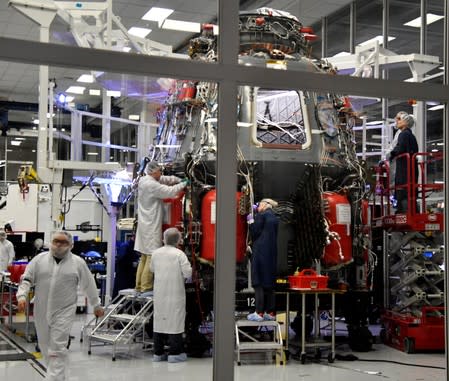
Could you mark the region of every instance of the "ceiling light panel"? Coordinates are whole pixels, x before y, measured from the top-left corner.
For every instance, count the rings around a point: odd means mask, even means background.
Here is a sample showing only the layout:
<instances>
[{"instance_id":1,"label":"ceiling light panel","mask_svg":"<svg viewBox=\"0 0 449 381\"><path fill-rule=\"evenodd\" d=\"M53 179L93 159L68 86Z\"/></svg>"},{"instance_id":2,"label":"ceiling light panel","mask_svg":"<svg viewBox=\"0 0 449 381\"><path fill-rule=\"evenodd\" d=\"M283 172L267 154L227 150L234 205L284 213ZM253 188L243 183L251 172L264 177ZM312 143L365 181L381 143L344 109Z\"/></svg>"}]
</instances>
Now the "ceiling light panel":
<instances>
[{"instance_id":1,"label":"ceiling light panel","mask_svg":"<svg viewBox=\"0 0 449 381\"><path fill-rule=\"evenodd\" d=\"M128 31L129 34L139 37L144 38L152 31L151 29L136 27L131 27Z\"/></svg>"},{"instance_id":2,"label":"ceiling light panel","mask_svg":"<svg viewBox=\"0 0 449 381\"><path fill-rule=\"evenodd\" d=\"M68 93L80 94L84 94L84 92L86 88L81 86L71 86L65 91Z\"/></svg>"},{"instance_id":3,"label":"ceiling light panel","mask_svg":"<svg viewBox=\"0 0 449 381\"><path fill-rule=\"evenodd\" d=\"M363 46L369 44L373 42L378 41L381 46L383 43L383 36L379 35L375 37L365 41L357 45L359 46ZM396 37L390 36L388 36L388 41L392 41L392 40L396 39Z\"/></svg>"},{"instance_id":4,"label":"ceiling light panel","mask_svg":"<svg viewBox=\"0 0 449 381\"><path fill-rule=\"evenodd\" d=\"M183 21L177 20L166 19L162 25L162 29L165 29L181 31L196 33L200 33L201 29L201 27L200 23Z\"/></svg>"},{"instance_id":5,"label":"ceiling light panel","mask_svg":"<svg viewBox=\"0 0 449 381\"><path fill-rule=\"evenodd\" d=\"M94 76L90 74L82 74L77 80L77 82L88 83L93 83L94 81Z\"/></svg>"},{"instance_id":6,"label":"ceiling light panel","mask_svg":"<svg viewBox=\"0 0 449 381\"><path fill-rule=\"evenodd\" d=\"M173 9L154 7L153 7L141 18L144 20L161 22L164 20L174 12L174 10Z\"/></svg>"},{"instance_id":7,"label":"ceiling light panel","mask_svg":"<svg viewBox=\"0 0 449 381\"><path fill-rule=\"evenodd\" d=\"M429 108L428 110L431 111L435 111L439 110L444 109L444 105L440 104L442 105L437 105Z\"/></svg>"},{"instance_id":8,"label":"ceiling light panel","mask_svg":"<svg viewBox=\"0 0 449 381\"><path fill-rule=\"evenodd\" d=\"M90 89L89 91L89 95L96 96L100 96L101 94L101 90L95 89Z\"/></svg>"},{"instance_id":9,"label":"ceiling light panel","mask_svg":"<svg viewBox=\"0 0 449 381\"><path fill-rule=\"evenodd\" d=\"M426 16L426 24L429 25L435 22L444 18L444 16L434 14L430 13L427 13ZM412 20L408 22L403 24L403 25L413 27L420 28L422 22L420 17L417 18Z\"/></svg>"},{"instance_id":10,"label":"ceiling light panel","mask_svg":"<svg viewBox=\"0 0 449 381\"><path fill-rule=\"evenodd\" d=\"M114 97L119 97L121 96L121 92L120 91L116 91L108 90L107 92L107 96Z\"/></svg>"}]
</instances>

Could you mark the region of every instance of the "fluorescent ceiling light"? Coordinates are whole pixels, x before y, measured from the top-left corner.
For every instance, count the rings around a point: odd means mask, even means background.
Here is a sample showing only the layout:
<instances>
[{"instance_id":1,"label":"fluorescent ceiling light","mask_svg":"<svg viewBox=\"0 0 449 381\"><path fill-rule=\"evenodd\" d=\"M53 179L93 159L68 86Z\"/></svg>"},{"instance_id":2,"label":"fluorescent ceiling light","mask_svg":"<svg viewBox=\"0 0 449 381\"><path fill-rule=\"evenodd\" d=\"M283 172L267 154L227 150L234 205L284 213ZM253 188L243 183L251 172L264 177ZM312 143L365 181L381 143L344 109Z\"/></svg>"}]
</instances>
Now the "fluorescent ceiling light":
<instances>
[{"instance_id":1,"label":"fluorescent ceiling light","mask_svg":"<svg viewBox=\"0 0 449 381\"><path fill-rule=\"evenodd\" d=\"M86 87L78 86L71 86L65 91L69 93L80 94L84 94L85 88Z\"/></svg>"},{"instance_id":2,"label":"fluorescent ceiling light","mask_svg":"<svg viewBox=\"0 0 449 381\"><path fill-rule=\"evenodd\" d=\"M94 81L94 76L90 74L82 74L77 80L77 82L89 83L93 83Z\"/></svg>"},{"instance_id":3,"label":"fluorescent ceiling light","mask_svg":"<svg viewBox=\"0 0 449 381\"><path fill-rule=\"evenodd\" d=\"M90 89L89 92L90 95L95 96L100 96L101 94L101 90L95 89Z\"/></svg>"},{"instance_id":4,"label":"fluorescent ceiling light","mask_svg":"<svg viewBox=\"0 0 449 381\"><path fill-rule=\"evenodd\" d=\"M375 41L378 41L381 46L383 43L383 36L381 35L379 35L375 37L365 41L357 45L359 46L363 46L371 43ZM388 41L392 41L392 40L396 39L396 37L390 36L388 36Z\"/></svg>"},{"instance_id":5,"label":"fluorescent ceiling light","mask_svg":"<svg viewBox=\"0 0 449 381\"><path fill-rule=\"evenodd\" d=\"M431 111L434 111L444 109L444 105L442 104L438 105L428 108L430 109L427 110Z\"/></svg>"},{"instance_id":6,"label":"fluorescent ceiling light","mask_svg":"<svg viewBox=\"0 0 449 381\"><path fill-rule=\"evenodd\" d=\"M98 155L98 153L96 152L87 152L87 155L94 156Z\"/></svg>"},{"instance_id":7,"label":"fluorescent ceiling light","mask_svg":"<svg viewBox=\"0 0 449 381\"><path fill-rule=\"evenodd\" d=\"M144 38L152 31L151 29L136 27L131 27L128 31L129 34L139 37Z\"/></svg>"},{"instance_id":8,"label":"fluorescent ceiling light","mask_svg":"<svg viewBox=\"0 0 449 381\"><path fill-rule=\"evenodd\" d=\"M121 92L119 91L117 91L107 90L107 96L115 97L119 97L121 96Z\"/></svg>"},{"instance_id":9,"label":"fluorescent ceiling light","mask_svg":"<svg viewBox=\"0 0 449 381\"><path fill-rule=\"evenodd\" d=\"M72 102L73 101L75 97L73 96L66 96L65 101L66 99L66 103Z\"/></svg>"},{"instance_id":10,"label":"fluorescent ceiling light","mask_svg":"<svg viewBox=\"0 0 449 381\"><path fill-rule=\"evenodd\" d=\"M144 20L161 22L165 20L171 14L175 11L172 9L156 7L152 7L142 18Z\"/></svg>"},{"instance_id":11,"label":"fluorescent ceiling light","mask_svg":"<svg viewBox=\"0 0 449 381\"><path fill-rule=\"evenodd\" d=\"M162 29L166 29L182 31L189 32L200 33L201 29L201 27L200 23L183 21L177 20L166 19L162 25Z\"/></svg>"},{"instance_id":12,"label":"fluorescent ceiling light","mask_svg":"<svg viewBox=\"0 0 449 381\"><path fill-rule=\"evenodd\" d=\"M340 57L352 55L348 52L344 51L341 52L340 52L334 55L333 57Z\"/></svg>"},{"instance_id":13,"label":"fluorescent ceiling light","mask_svg":"<svg viewBox=\"0 0 449 381\"><path fill-rule=\"evenodd\" d=\"M140 120L140 115L134 114L130 114L128 117L128 119L138 121Z\"/></svg>"},{"instance_id":14,"label":"fluorescent ceiling light","mask_svg":"<svg viewBox=\"0 0 449 381\"><path fill-rule=\"evenodd\" d=\"M427 13L426 16L426 21L427 25L429 25L439 20L444 18L444 16L434 14L430 13ZM408 22L403 24L403 25L413 27L420 28L421 26L421 17L418 17Z\"/></svg>"},{"instance_id":15,"label":"fluorescent ceiling light","mask_svg":"<svg viewBox=\"0 0 449 381\"><path fill-rule=\"evenodd\" d=\"M33 124L38 125L39 123L39 119L34 119L33 122Z\"/></svg>"},{"instance_id":16,"label":"fluorescent ceiling light","mask_svg":"<svg viewBox=\"0 0 449 381\"><path fill-rule=\"evenodd\" d=\"M27 139L23 137L22 137L15 137L14 140L21 141L23 141Z\"/></svg>"},{"instance_id":17,"label":"fluorescent ceiling light","mask_svg":"<svg viewBox=\"0 0 449 381\"><path fill-rule=\"evenodd\" d=\"M385 123L381 120L379 120L375 121L367 122L366 125L377 125Z\"/></svg>"},{"instance_id":18,"label":"fluorescent ceiling light","mask_svg":"<svg viewBox=\"0 0 449 381\"><path fill-rule=\"evenodd\" d=\"M20 141L13 140L10 142L12 146L20 146L22 142Z\"/></svg>"},{"instance_id":19,"label":"fluorescent ceiling light","mask_svg":"<svg viewBox=\"0 0 449 381\"><path fill-rule=\"evenodd\" d=\"M131 47L123 47L122 50L124 52L130 52L131 51Z\"/></svg>"}]
</instances>

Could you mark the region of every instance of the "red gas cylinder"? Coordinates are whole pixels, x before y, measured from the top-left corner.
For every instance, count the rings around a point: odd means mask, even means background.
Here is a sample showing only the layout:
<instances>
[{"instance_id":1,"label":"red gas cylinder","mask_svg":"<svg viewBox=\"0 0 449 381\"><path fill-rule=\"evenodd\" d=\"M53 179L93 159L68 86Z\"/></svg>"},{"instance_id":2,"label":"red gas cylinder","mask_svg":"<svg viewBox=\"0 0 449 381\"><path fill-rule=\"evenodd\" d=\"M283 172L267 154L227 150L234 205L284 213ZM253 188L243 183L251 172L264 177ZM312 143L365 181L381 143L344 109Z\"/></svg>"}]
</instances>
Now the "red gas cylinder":
<instances>
[{"instance_id":1,"label":"red gas cylinder","mask_svg":"<svg viewBox=\"0 0 449 381\"><path fill-rule=\"evenodd\" d=\"M352 262L352 247L351 224L351 206L346 196L344 195L332 192L326 192L322 194L323 201L325 199L325 217L328 223L328 230L330 233L331 239L329 244L325 246L324 254L322 258L322 262L325 267L338 267L346 264Z\"/></svg>"},{"instance_id":2,"label":"red gas cylinder","mask_svg":"<svg viewBox=\"0 0 449 381\"><path fill-rule=\"evenodd\" d=\"M19 283L20 279L24 272L28 263L29 262L13 262L12 264L8 265L7 271L10 272L10 281L15 283Z\"/></svg>"},{"instance_id":3,"label":"red gas cylinder","mask_svg":"<svg viewBox=\"0 0 449 381\"><path fill-rule=\"evenodd\" d=\"M178 94L178 101L182 102L183 101L188 101L194 99L196 95L196 83L193 81L182 81L182 84Z\"/></svg>"},{"instance_id":4,"label":"red gas cylinder","mask_svg":"<svg viewBox=\"0 0 449 381\"><path fill-rule=\"evenodd\" d=\"M201 204L201 219L202 231L200 255L203 258L210 261L214 261L215 257L215 235L216 213L216 190L214 189L204 195ZM241 262L244 257L246 249L246 221L245 217L237 213L236 230L236 261ZM239 205L239 201L241 197L241 192L236 192L236 205Z\"/></svg>"},{"instance_id":5,"label":"red gas cylinder","mask_svg":"<svg viewBox=\"0 0 449 381\"><path fill-rule=\"evenodd\" d=\"M180 192L177 197L173 198L163 199L164 207L164 215L162 228L164 232L167 228L174 227L178 227L182 226L183 216L183 204L184 192Z\"/></svg>"}]
</instances>

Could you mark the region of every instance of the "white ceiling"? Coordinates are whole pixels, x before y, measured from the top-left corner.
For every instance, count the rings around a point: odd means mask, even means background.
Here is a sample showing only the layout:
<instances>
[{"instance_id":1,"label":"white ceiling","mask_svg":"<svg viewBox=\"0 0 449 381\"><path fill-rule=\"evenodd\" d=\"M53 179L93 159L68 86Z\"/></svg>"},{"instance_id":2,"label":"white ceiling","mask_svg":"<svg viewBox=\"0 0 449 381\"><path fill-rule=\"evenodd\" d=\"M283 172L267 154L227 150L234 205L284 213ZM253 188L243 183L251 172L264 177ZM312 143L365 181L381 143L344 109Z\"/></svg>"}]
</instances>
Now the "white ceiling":
<instances>
[{"instance_id":1,"label":"white ceiling","mask_svg":"<svg viewBox=\"0 0 449 381\"><path fill-rule=\"evenodd\" d=\"M153 6L176 9L169 19L174 19L201 23L216 22L218 1L214 0L197 0L193 1L177 0L166 0L162 1L154 0L113 0L113 13L119 17L124 26L128 29L133 26L145 27L153 30L147 38L173 47L173 49L185 48L188 41L195 34L169 30L159 29L156 22L141 20L142 16ZM38 67L0 61L0 99L6 100L28 102L37 102L38 96ZM289 12L299 18L303 25L310 25L345 5L351 2L351 0L303 0L247 1L241 0L241 11L252 10L264 6ZM30 40L39 40L39 26L8 5L8 1L4 0L0 2L0 36ZM55 18L50 28L50 41L58 43L75 43L69 32L69 27L60 18ZM50 68L50 77L56 79L60 91L64 91L69 85L73 84L82 72L59 68ZM80 102L91 103L100 102L99 98L84 99ZM73 1L81 3L94 3L94 1Z\"/></svg>"}]
</instances>

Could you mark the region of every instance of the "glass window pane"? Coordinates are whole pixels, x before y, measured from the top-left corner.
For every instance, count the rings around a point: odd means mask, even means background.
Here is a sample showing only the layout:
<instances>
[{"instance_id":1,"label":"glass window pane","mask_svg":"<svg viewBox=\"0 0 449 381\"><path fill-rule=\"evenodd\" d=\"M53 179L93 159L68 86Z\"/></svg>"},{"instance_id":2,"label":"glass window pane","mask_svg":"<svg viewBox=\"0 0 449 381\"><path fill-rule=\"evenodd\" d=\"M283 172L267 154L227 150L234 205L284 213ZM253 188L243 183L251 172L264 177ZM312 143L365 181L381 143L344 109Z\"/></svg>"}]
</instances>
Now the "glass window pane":
<instances>
[{"instance_id":1,"label":"glass window pane","mask_svg":"<svg viewBox=\"0 0 449 381\"><path fill-rule=\"evenodd\" d=\"M25 3L18 1L11 1L11 7L6 2L0 6L0 11L4 28L2 33L4 37L16 38L67 45L98 49L108 49L119 52L165 56L181 59L189 58L189 40L200 34L205 24L213 26L218 32L217 19L218 0L201 3L191 3L188 7L179 4L175 7L165 6L151 6L149 2L142 1L130 2L118 0L112 2L111 19L108 21L109 13L106 1L100 2L50 1L47 6L39 7L30 7ZM40 24L45 28L49 26L47 32L40 33Z\"/></svg>"}]
</instances>

